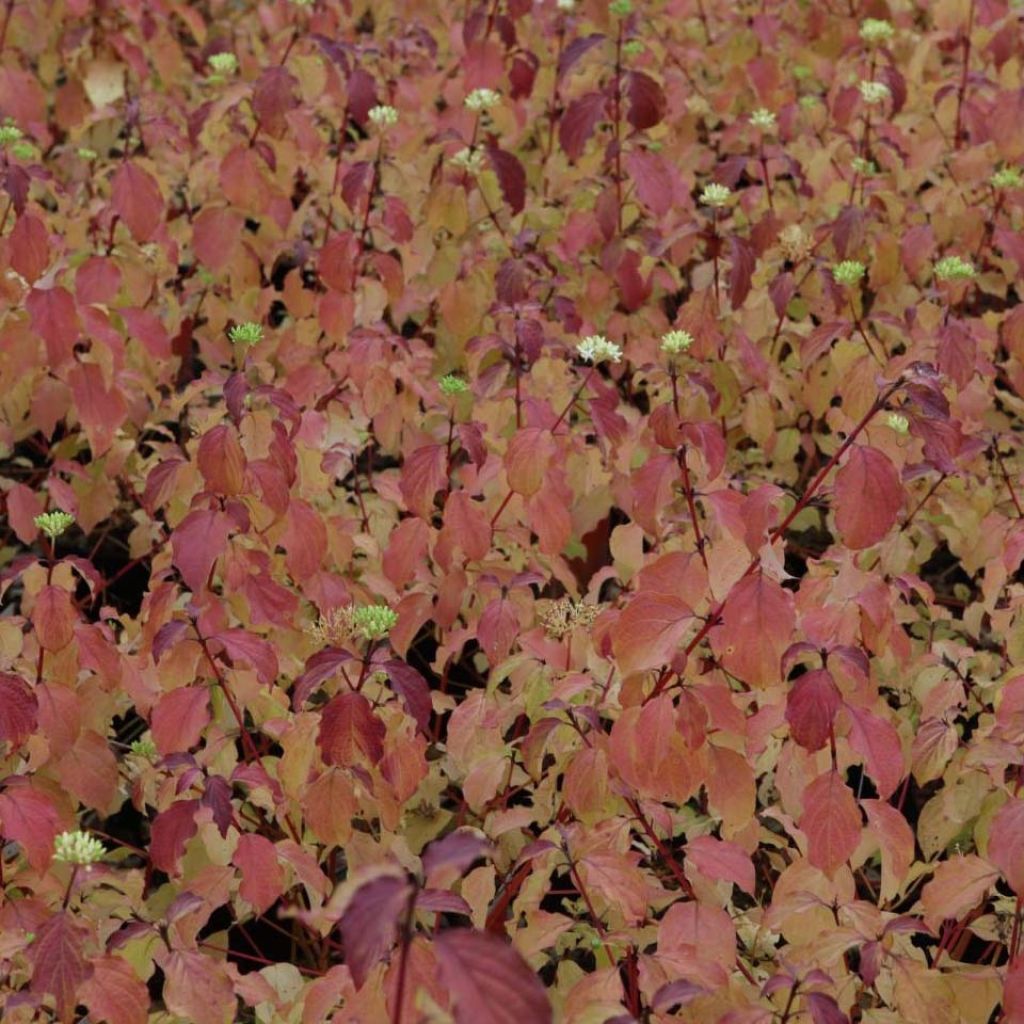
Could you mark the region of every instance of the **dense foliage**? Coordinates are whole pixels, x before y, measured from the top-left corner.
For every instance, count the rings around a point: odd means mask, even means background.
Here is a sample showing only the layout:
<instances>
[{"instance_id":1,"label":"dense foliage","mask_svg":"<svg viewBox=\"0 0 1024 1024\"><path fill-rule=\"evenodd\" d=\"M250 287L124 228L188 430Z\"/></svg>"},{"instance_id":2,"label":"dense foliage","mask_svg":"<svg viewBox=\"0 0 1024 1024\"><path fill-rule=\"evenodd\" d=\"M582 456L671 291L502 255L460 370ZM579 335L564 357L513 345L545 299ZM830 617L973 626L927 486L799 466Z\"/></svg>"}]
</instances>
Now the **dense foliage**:
<instances>
[{"instance_id":1,"label":"dense foliage","mask_svg":"<svg viewBox=\"0 0 1024 1024\"><path fill-rule=\"evenodd\" d=\"M0 4L0 568L0 1008L4 1021L522 1024L626 1022L945 1024L1024 1021L1024 526L1021 437L1024 402L1024 88L1024 8L1010 0L486 0L266 0L3 0Z\"/></svg>"}]
</instances>

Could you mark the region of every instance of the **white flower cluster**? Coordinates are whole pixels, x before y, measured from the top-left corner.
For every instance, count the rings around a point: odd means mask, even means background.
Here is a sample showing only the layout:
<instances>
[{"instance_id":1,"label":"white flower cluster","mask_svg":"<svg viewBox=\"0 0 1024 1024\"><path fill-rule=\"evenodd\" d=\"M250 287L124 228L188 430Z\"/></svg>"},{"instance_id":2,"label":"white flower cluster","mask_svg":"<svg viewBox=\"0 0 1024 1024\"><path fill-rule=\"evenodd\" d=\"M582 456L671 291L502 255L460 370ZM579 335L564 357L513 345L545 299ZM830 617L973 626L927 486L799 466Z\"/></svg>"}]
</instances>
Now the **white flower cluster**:
<instances>
[{"instance_id":1,"label":"white flower cluster","mask_svg":"<svg viewBox=\"0 0 1024 1024\"><path fill-rule=\"evenodd\" d=\"M862 99L867 105L872 106L884 103L891 95L891 91L886 83L879 81L865 81L859 83L858 88Z\"/></svg>"},{"instance_id":2,"label":"white flower cluster","mask_svg":"<svg viewBox=\"0 0 1024 1024\"><path fill-rule=\"evenodd\" d=\"M666 354L673 355L680 354L688 350L692 345L694 340L690 332L681 329L677 329L668 332L662 336L662 341L661 348Z\"/></svg>"},{"instance_id":3,"label":"white flower cluster","mask_svg":"<svg viewBox=\"0 0 1024 1024\"><path fill-rule=\"evenodd\" d=\"M776 126L776 115L771 111L764 107L756 109L751 115L750 122L754 127L766 132L773 131Z\"/></svg>"},{"instance_id":4,"label":"white flower cluster","mask_svg":"<svg viewBox=\"0 0 1024 1024\"><path fill-rule=\"evenodd\" d=\"M398 112L393 106L387 105L376 105L368 110L367 117L376 128L383 129L394 126L397 122L399 117Z\"/></svg>"},{"instance_id":5,"label":"white flower cluster","mask_svg":"<svg viewBox=\"0 0 1024 1024\"><path fill-rule=\"evenodd\" d=\"M63 862L79 865L90 865L103 859L107 852L101 841L85 832L81 831L69 832L65 831L56 837L54 847L54 859Z\"/></svg>"},{"instance_id":6,"label":"white flower cluster","mask_svg":"<svg viewBox=\"0 0 1024 1024\"><path fill-rule=\"evenodd\" d=\"M728 187L718 183L709 183L703 190L700 197L700 202L705 205L717 208L724 207L731 200L732 192Z\"/></svg>"},{"instance_id":7,"label":"white flower cluster","mask_svg":"<svg viewBox=\"0 0 1024 1024\"><path fill-rule=\"evenodd\" d=\"M476 88L465 97L465 106L469 109L476 112L484 112L499 104L501 100L501 96L497 91L487 88Z\"/></svg>"},{"instance_id":8,"label":"white flower cluster","mask_svg":"<svg viewBox=\"0 0 1024 1024\"><path fill-rule=\"evenodd\" d=\"M452 165L473 175L478 175L484 168L484 152L477 148L464 147L451 158Z\"/></svg>"},{"instance_id":9,"label":"white flower cluster","mask_svg":"<svg viewBox=\"0 0 1024 1024\"><path fill-rule=\"evenodd\" d=\"M609 341L602 335L590 335L577 344L577 354L586 362L597 364L606 360L616 364L621 360L623 353L619 345Z\"/></svg>"}]
</instances>

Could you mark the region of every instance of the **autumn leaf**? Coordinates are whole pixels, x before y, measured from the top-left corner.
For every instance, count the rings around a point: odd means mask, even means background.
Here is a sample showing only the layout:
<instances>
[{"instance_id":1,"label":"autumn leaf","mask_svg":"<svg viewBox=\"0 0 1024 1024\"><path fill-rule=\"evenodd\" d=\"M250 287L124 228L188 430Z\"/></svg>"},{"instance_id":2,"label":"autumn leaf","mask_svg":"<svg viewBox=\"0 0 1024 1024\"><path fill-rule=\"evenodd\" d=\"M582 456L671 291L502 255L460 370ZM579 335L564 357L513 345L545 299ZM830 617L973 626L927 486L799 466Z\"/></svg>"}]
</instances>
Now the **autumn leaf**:
<instances>
[{"instance_id":1,"label":"autumn leaf","mask_svg":"<svg viewBox=\"0 0 1024 1024\"><path fill-rule=\"evenodd\" d=\"M804 809L798 823L808 839L808 858L811 864L819 868L831 877L851 856L859 843L862 826L861 816L854 797L837 772L831 771L819 776L805 788L803 796Z\"/></svg>"},{"instance_id":2,"label":"autumn leaf","mask_svg":"<svg viewBox=\"0 0 1024 1024\"><path fill-rule=\"evenodd\" d=\"M904 502L904 490L895 466L885 454L876 449L854 444L836 476L835 489L836 523L845 544L856 551L877 544L894 525Z\"/></svg>"}]
</instances>

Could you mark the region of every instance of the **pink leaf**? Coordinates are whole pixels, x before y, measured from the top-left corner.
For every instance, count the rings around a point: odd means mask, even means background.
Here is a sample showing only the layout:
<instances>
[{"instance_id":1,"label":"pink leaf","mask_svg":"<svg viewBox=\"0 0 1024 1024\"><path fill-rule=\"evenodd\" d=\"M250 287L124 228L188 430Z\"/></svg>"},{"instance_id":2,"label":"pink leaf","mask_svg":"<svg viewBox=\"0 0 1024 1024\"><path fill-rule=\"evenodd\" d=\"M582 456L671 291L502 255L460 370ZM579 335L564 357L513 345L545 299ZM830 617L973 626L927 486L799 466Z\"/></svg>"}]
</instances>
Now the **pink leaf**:
<instances>
[{"instance_id":1,"label":"pink leaf","mask_svg":"<svg viewBox=\"0 0 1024 1024\"><path fill-rule=\"evenodd\" d=\"M563 150L573 163L580 157L587 142L605 113L606 98L601 92L591 92L570 103L561 120L559 127L559 141Z\"/></svg>"},{"instance_id":2,"label":"pink leaf","mask_svg":"<svg viewBox=\"0 0 1024 1024\"><path fill-rule=\"evenodd\" d=\"M384 723L377 716L368 700L359 693L347 692L334 697L322 709L318 741L324 761L330 765L352 766L366 762L377 765L383 756L385 729Z\"/></svg>"},{"instance_id":3,"label":"pink leaf","mask_svg":"<svg viewBox=\"0 0 1024 1024\"><path fill-rule=\"evenodd\" d=\"M170 875L177 875L179 862L188 841L198 831L194 816L200 804L197 798L175 802L167 809L157 815L151 827L150 858L154 867Z\"/></svg>"},{"instance_id":4,"label":"pink leaf","mask_svg":"<svg viewBox=\"0 0 1024 1024\"><path fill-rule=\"evenodd\" d=\"M1013 890L1019 895L1024 893L1024 799L1013 798L1003 805L995 815L989 830L988 857L999 869Z\"/></svg>"},{"instance_id":5,"label":"pink leaf","mask_svg":"<svg viewBox=\"0 0 1024 1024\"><path fill-rule=\"evenodd\" d=\"M79 986L91 976L92 970L84 955L83 944L88 930L67 911L61 911L50 918L40 927L30 948L33 970L31 982L31 990L53 995L59 1019L67 1024L72 1021L77 1003Z\"/></svg>"},{"instance_id":6,"label":"pink leaf","mask_svg":"<svg viewBox=\"0 0 1024 1024\"><path fill-rule=\"evenodd\" d=\"M807 786L803 795L804 811L798 823L808 839L808 861L831 877L850 857L858 845L862 828L861 816L854 797L837 772L831 771L820 776Z\"/></svg>"},{"instance_id":7,"label":"pink leaf","mask_svg":"<svg viewBox=\"0 0 1024 1024\"><path fill-rule=\"evenodd\" d=\"M92 961L93 975L80 986L79 998L88 1008L92 1017L110 1024L145 1024L149 1018L150 999L147 987L126 960L116 956L104 956Z\"/></svg>"},{"instance_id":8,"label":"pink leaf","mask_svg":"<svg viewBox=\"0 0 1024 1024\"><path fill-rule=\"evenodd\" d=\"M640 592L629 603L612 628L612 647L621 672L626 675L639 671L660 667L671 662L682 638L690 627L693 611L685 601L673 595L654 592Z\"/></svg>"},{"instance_id":9,"label":"pink leaf","mask_svg":"<svg viewBox=\"0 0 1024 1024\"><path fill-rule=\"evenodd\" d=\"M721 840L711 836L701 836L689 841L686 846L686 858L691 862L707 877L716 880L725 880L733 882L750 895L755 893L755 874L753 862L750 857L742 848L731 842Z\"/></svg>"},{"instance_id":10,"label":"pink leaf","mask_svg":"<svg viewBox=\"0 0 1024 1024\"><path fill-rule=\"evenodd\" d=\"M447 459L445 447L439 444L432 444L417 449L405 461L401 474L400 489L403 498L410 511L426 519L432 517L436 493L447 484Z\"/></svg>"},{"instance_id":11,"label":"pink leaf","mask_svg":"<svg viewBox=\"0 0 1024 1024\"><path fill-rule=\"evenodd\" d=\"M872 546L884 538L894 524L904 503L904 490L897 470L887 456L878 450L863 446L854 446L837 474L834 493L837 527L845 544L856 551Z\"/></svg>"},{"instance_id":12,"label":"pink leaf","mask_svg":"<svg viewBox=\"0 0 1024 1024\"><path fill-rule=\"evenodd\" d=\"M277 677L279 669L278 661L273 645L268 641L240 628L232 628L216 634L209 639L221 645L232 663L240 661L250 664L254 668L261 683L268 686L272 684Z\"/></svg>"},{"instance_id":13,"label":"pink leaf","mask_svg":"<svg viewBox=\"0 0 1024 1024\"><path fill-rule=\"evenodd\" d=\"M164 218L164 200L157 182L151 175L136 164L130 161L121 163L114 175L112 186L113 205L121 219L126 224L136 242L148 242L156 232Z\"/></svg>"},{"instance_id":14,"label":"pink leaf","mask_svg":"<svg viewBox=\"0 0 1024 1024\"><path fill-rule=\"evenodd\" d=\"M0 743L9 743L13 749L18 747L24 739L35 731L37 722L38 701L33 691L21 677L6 673L0 673Z\"/></svg>"},{"instance_id":15,"label":"pink leaf","mask_svg":"<svg viewBox=\"0 0 1024 1024\"><path fill-rule=\"evenodd\" d=\"M243 834L239 840L231 861L241 870L242 878L240 889L241 896L250 903L258 914L263 914L276 902L283 892L284 876L277 858L275 846L269 839L257 834Z\"/></svg>"},{"instance_id":16,"label":"pink leaf","mask_svg":"<svg viewBox=\"0 0 1024 1024\"><path fill-rule=\"evenodd\" d=\"M187 515L174 530L171 538L173 562L189 589L198 594L204 590L216 560L224 551L229 536L230 521L226 515L216 510L195 510Z\"/></svg>"},{"instance_id":17,"label":"pink leaf","mask_svg":"<svg viewBox=\"0 0 1024 1024\"><path fill-rule=\"evenodd\" d=\"M721 626L711 631L711 641L727 670L749 684L756 686L768 686L779 682L781 657L788 646L795 623L792 594L762 574L744 577L731 589L721 615Z\"/></svg>"},{"instance_id":18,"label":"pink leaf","mask_svg":"<svg viewBox=\"0 0 1024 1024\"><path fill-rule=\"evenodd\" d=\"M862 757L881 798L888 799L894 792L906 773L902 745L899 734L891 723L867 710L849 705L845 706L851 718L851 728L848 739L852 748Z\"/></svg>"},{"instance_id":19,"label":"pink leaf","mask_svg":"<svg viewBox=\"0 0 1024 1024\"><path fill-rule=\"evenodd\" d=\"M61 828L61 820L49 796L31 787L23 776L8 781L0 796L0 834L20 844L24 849L30 864L35 870L42 872L48 868L52 859L54 839Z\"/></svg>"},{"instance_id":20,"label":"pink leaf","mask_svg":"<svg viewBox=\"0 0 1024 1024\"><path fill-rule=\"evenodd\" d=\"M544 986L520 955L504 940L493 934L465 929L453 929L439 933L435 943L442 977L454 998L456 1024L550 1024L553 1020L553 1013Z\"/></svg>"},{"instance_id":21,"label":"pink leaf","mask_svg":"<svg viewBox=\"0 0 1024 1024\"><path fill-rule=\"evenodd\" d=\"M197 745L204 729L210 721L209 694L204 686L185 686L163 695L152 710L151 729L154 742L161 755L166 756L173 753L185 752Z\"/></svg>"},{"instance_id":22,"label":"pink leaf","mask_svg":"<svg viewBox=\"0 0 1024 1024\"><path fill-rule=\"evenodd\" d=\"M827 670L819 669L805 674L797 679L787 697L786 717L793 740L811 752L821 749L828 741L833 729L834 716L841 704L840 696L831 675Z\"/></svg>"},{"instance_id":23,"label":"pink leaf","mask_svg":"<svg viewBox=\"0 0 1024 1024\"><path fill-rule=\"evenodd\" d=\"M357 986L361 987L373 966L390 951L394 944L400 918L406 910L413 890L407 878L396 875L383 875L363 884L356 890L339 922L339 927L345 946L345 961Z\"/></svg>"}]
</instances>

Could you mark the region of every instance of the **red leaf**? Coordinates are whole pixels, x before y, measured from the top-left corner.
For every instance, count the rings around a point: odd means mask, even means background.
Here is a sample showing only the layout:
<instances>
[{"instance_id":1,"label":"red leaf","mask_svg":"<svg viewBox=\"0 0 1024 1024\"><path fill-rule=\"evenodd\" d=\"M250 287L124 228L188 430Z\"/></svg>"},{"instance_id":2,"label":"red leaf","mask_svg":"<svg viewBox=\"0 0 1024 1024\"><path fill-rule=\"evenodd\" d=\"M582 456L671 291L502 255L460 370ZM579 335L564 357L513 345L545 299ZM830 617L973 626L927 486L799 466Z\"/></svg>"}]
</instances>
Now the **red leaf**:
<instances>
[{"instance_id":1,"label":"red leaf","mask_svg":"<svg viewBox=\"0 0 1024 1024\"><path fill-rule=\"evenodd\" d=\"M75 411L86 433L94 456L100 456L107 452L113 443L116 432L123 422L127 409L123 395L115 384L108 384L101 367L94 363L79 363L68 372L68 379L74 398Z\"/></svg>"},{"instance_id":2,"label":"red leaf","mask_svg":"<svg viewBox=\"0 0 1024 1024\"><path fill-rule=\"evenodd\" d=\"M0 794L0 834L20 844L24 849L30 865L37 871L42 872L48 868L52 859L54 839L61 829L60 818L50 798L30 785L25 778L18 776L12 783L9 779L6 787Z\"/></svg>"},{"instance_id":3,"label":"red leaf","mask_svg":"<svg viewBox=\"0 0 1024 1024\"><path fill-rule=\"evenodd\" d=\"M502 662L508 655L518 635L519 625L514 606L503 598L496 598L487 605L477 624L478 639L492 666Z\"/></svg>"},{"instance_id":4,"label":"red leaf","mask_svg":"<svg viewBox=\"0 0 1024 1024\"><path fill-rule=\"evenodd\" d=\"M435 941L442 978L454 998L454 1013L457 1024L549 1024L553 1021L553 1013L544 986L520 955L501 938L490 933L464 929L451 929L440 933Z\"/></svg>"},{"instance_id":5,"label":"red leaf","mask_svg":"<svg viewBox=\"0 0 1024 1024\"><path fill-rule=\"evenodd\" d=\"M1013 798L1003 805L996 814L990 827L987 854L990 861L998 867L1013 890L1019 895L1024 893L1024 800Z\"/></svg>"},{"instance_id":6,"label":"red leaf","mask_svg":"<svg viewBox=\"0 0 1024 1024\"><path fill-rule=\"evenodd\" d=\"M887 456L878 450L863 446L854 446L837 474L834 492L836 511L836 524L845 544L855 550L867 548L882 540L895 523L904 502L904 490L897 470Z\"/></svg>"},{"instance_id":7,"label":"red leaf","mask_svg":"<svg viewBox=\"0 0 1024 1024\"><path fill-rule=\"evenodd\" d=\"M150 854L151 863L156 868L170 875L177 875L179 862L188 841L197 831L195 813L199 806L197 798L175 802L166 810L157 815L151 827Z\"/></svg>"},{"instance_id":8,"label":"red leaf","mask_svg":"<svg viewBox=\"0 0 1024 1024\"><path fill-rule=\"evenodd\" d=\"M71 358L80 333L80 324L74 299L68 291L60 286L47 289L32 288L24 302L30 315L33 330L43 338L46 345L48 362L55 368Z\"/></svg>"},{"instance_id":9,"label":"red leaf","mask_svg":"<svg viewBox=\"0 0 1024 1024\"><path fill-rule=\"evenodd\" d=\"M432 705L429 687L426 681L418 671L399 659L392 659L385 663L384 669L387 673L391 686L401 699L406 709L424 734L428 734Z\"/></svg>"},{"instance_id":10,"label":"red leaf","mask_svg":"<svg viewBox=\"0 0 1024 1024\"><path fill-rule=\"evenodd\" d=\"M443 534L450 538L451 543L459 547L469 560L478 560L484 558L490 550L492 539L492 529L489 518L481 505L473 501L465 491L456 491L449 495L445 503L444 514L444 529Z\"/></svg>"},{"instance_id":11,"label":"red leaf","mask_svg":"<svg viewBox=\"0 0 1024 1024\"><path fill-rule=\"evenodd\" d=\"M296 79L285 67L272 65L263 69L254 87L251 101L252 107L258 117L261 129L274 137L281 137L287 126L285 115L297 106L298 101L295 95Z\"/></svg>"},{"instance_id":12,"label":"red leaf","mask_svg":"<svg viewBox=\"0 0 1024 1024\"><path fill-rule=\"evenodd\" d=\"M240 661L250 664L255 670L259 681L268 687L276 680L279 670L278 660L273 645L268 641L240 628L232 628L216 634L210 640L221 644L232 663Z\"/></svg>"},{"instance_id":13,"label":"red leaf","mask_svg":"<svg viewBox=\"0 0 1024 1024\"><path fill-rule=\"evenodd\" d=\"M526 173L519 159L511 153L505 151L494 145L489 145L487 151L492 167L497 176L504 198L514 216L523 210L525 204L526 188Z\"/></svg>"},{"instance_id":14,"label":"red leaf","mask_svg":"<svg viewBox=\"0 0 1024 1024\"><path fill-rule=\"evenodd\" d=\"M237 495L242 491L245 483L246 457L234 428L226 424L220 424L205 433L198 444L197 459L199 468L210 489L224 495Z\"/></svg>"},{"instance_id":15,"label":"red leaf","mask_svg":"<svg viewBox=\"0 0 1024 1024\"><path fill-rule=\"evenodd\" d=\"M407 507L415 514L429 520L433 513L435 497L438 491L447 485L447 458L445 446L438 444L432 444L417 449L406 459L401 473L400 490Z\"/></svg>"},{"instance_id":16,"label":"red leaf","mask_svg":"<svg viewBox=\"0 0 1024 1024\"><path fill-rule=\"evenodd\" d=\"M33 968L31 987L33 991L49 994L54 998L59 1019L67 1024L73 1019L80 985L90 977L92 970L84 955L83 945L87 930L68 911L61 911L50 918L40 927L30 949Z\"/></svg>"},{"instance_id":17,"label":"red leaf","mask_svg":"<svg viewBox=\"0 0 1024 1024\"><path fill-rule=\"evenodd\" d=\"M749 855L742 848L731 842L725 841L709 836L702 836L689 841L686 846L686 858L696 866L707 877L716 880L725 880L733 882L746 892L753 896L755 889L755 872L753 863Z\"/></svg>"},{"instance_id":18,"label":"red leaf","mask_svg":"<svg viewBox=\"0 0 1024 1024\"><path fill-rule=\"evenodd\" d=\"M74 625L77 617L68 592L60 587L51 585L43 587L37 596L32 615L33 625L40 644L46 651L53 652L60 651L70 643L74 636Z\"/></svg>"},{"instance_id":19,"label":"red leaf","mask_svg":"<svg viewBox=\"0 0 1024 1024\"><path fill-rule=\"evenodd\" d=\"M93 975L80 987L79 998L89 1009L91 1018L111 1024L146 1024L149 1017L150 999L147 987L127 961L117 956L104 956L92 961Z\"/></svg>"},{"instance_id":20,"label":"red leaf","mask_svg":"<svg viewBox=\"0 0 1024 1024\"><path fill-rule=\"evenodd\" d=\"M809 992L804 996L806 1005L810 1013L813 1024L849 1024L849 1017L842 1012L834 999L829 995L818 992Z\"/></svg>"},{"instance_id":21,"label":"red leaf","mask_svg":"<svg viewBox=\"0 0 1024 1024\"><path fill-rule=\"evenodd\" d=\"M379 763L383 756L385 729L384 723L377 717L369 701L359 693L346 692L331 699L322 710L318 741L325 764L349 766L368 761L373 764Z\"/></svg>"},{"instance_id":22,"label":"red leaf","mask_svg":"<svg viewBox=\"0 0 1024 1024\"><path fill-rule=\"evenodd\" d=\"M850 857L858 845L862 828L861 816L855 798L836 771L822 774L805 788L803 796L804 810L798 824L808 839L808 861L831 877Z\"/></svg>"},{"instance_id":23,"label":"red leaf","mask_svg":"<svg viewBox=\"0 0 1024 1024\"><path fill-rule=\"evenodd\" d=\"M360 886L353 895L339 923L339 927L345 946L345 961L357 986L362 987L370 970L394 945L400 917L405 913L413 890L405 877L389 874L371 880Z\"/></svg>"},{"instance_id":24,"label":"red leaf","mask_svg":"<svg viewBox=\"0 0 1024 1024\"><path fill-rule=\"evenodd\" d=\"M151 729L154 742L161 755L185 752L198 744L204 728L210 721L209 694L205 687L198 686L186 686L163 695L152 710Z\"/></svg>"},{"instance_id":25,"label":"red leaf","mask_svg":"<svg viewBox=\"0 0 1024 1024\"><path fill-rule=\"evenodd\" d=\"M238 212L225 207L216 207L206 206L195 218L192 225L192 245L198 259L213 271L220 270L229 264L234 257L244 224L244 219Z\"/></svg>"},{"instance_id":26,"label":"red leaf","mask_svg":"<svg viewBox=\"0 0 1024 1024\"><path fill-rule=\"evenodd\" d=\"M159 961L164 973L163 1000L168 1010L193 1024L223 1024L234 1019L237 1002L233 985L224 965L210 956L195 951L179 951L171 953Z\"/></svg>"},{"instance_id":27,"label":"red leaf","mask_svg":"<svg viewBox=\"0 0 1024 1024\"><path fill-rule=\"evenodd\" d=\"M626 156L624 160L626 167L636 186L636 195L656 216L662 216L672 208L674 198L673 177L671 167L662 155L640 149L633 149Z\"/></svg>"},{"instance_id":28,"label":"red leaf","mask_svg":"<svg viewBox=\"0 0 1024 1024\"><path fill-rule=\"evenodd\" d=\"M570 103L561 120L559 127L559 143L571 162L577 160L582 153L587 142L605 113L606 99L602 93L592 91Z\"/></svg>"},{"instance_id":29,"label":"red leaf","mask_svg":"<svg viewBox=\"0 0 1024 1024\"><path fill-rule=\"evenodd\" d=\"M352 282L355 238L350 231L333 235L321 250L318 263L318 272L321 279L327 287L343 293L351 292Z\"/></svg>"},{"instance_id":30,"label":"red leaf","mask_svg":"<svg viewBox=\"0 0 1024 1024\"><path fill-rule=\"evenodd\" d=\"M242 878L240 889L241 896L250 903L258 914L264 914L282 894L284 885L284 875L278 860L274 844L263 836L255 834L243 834L239 840L231 861L241 870Z\"/></svg>"},{"instance_id":31,"label":"red leaf","mask_svg":"<svg viewBox=\"0 0 1024 1024\"><path fill-rule=\"evenodd\" d=\"M958 920L976 906L997 880L999 871L987 861L973 854L956 856L939 863L931 879L922 889L920 901L925 924L933 930L937 928L946 920Z\"/></svg>"},{"instance_id":32,"label":"red leaf","mask_svg":"<svg viewBox=\"0 0 1024 1024\"><path fill-rule=\"evenodd\" d=\"M847 739L854 751L863 757L868 772L874 781L880 797L885 801L893 794L906 773L901 740L898 732L890 722L866 710L846 705L851 721L851 729Z\"/></svg>"},{"instance_id":33,"label":"red leaf","mask_svg":"<svg viewBox=\"0 0 1024 1024\"><path fill-rule=\"evenodd\" d=\"M606 37L598 32L587 36L576 38L565 47L558 61L557 76L561 78L588 52L603 41Z\"/></svg>"},{"instance_id":34,"label":"red leaf","mask_svg":"<svg viewBox=\"0 0 1024 1024\"><path fill-rule=\"evenodd\" d=\"M644 130L655 126L663 119L666 108L666 98L660 85L648 75L639 71L632 71L628 73L625 93L629 102L627 120L636 130Z\"/></svg>"},{"instance_id":35,"label":"red leaf","mask_svg":"<svg viewBox=\"0 0 1024 1024\"><path fill-rule=\"evenodd\" d=\"M625 675L644 670L658 668L672 661L680 641L689 628L693 613L688 604L679 598L669 594L646 592L639 592L629 603L612 628L612 647L621 672Z\"/></svg>"},{"instance_id":36,"label":"red leaf","mask_svg":"<svg viewBox=\"0 0 1024 1024\"><path fill-rule=\"evenodd\" d=\"M442 838L434 841L428 845L422 856L422 864L425 877L429 881L437 870L447 868L458 874L462 874L477 859L488 856L493 847L480 833L467 829L458 829Z\"/></svg>"},{"instance_id":37,"label":"red leaf","mask_svg":"<svg viewBox=\"0 0 1024 1024\"><path fill-rule=\"evenodd\" d=\"M137 242L148 242L156 232L164 218L164 200L157 182L151 175L136 164L130 161L119 165L112 182L112 195L114 208Z\"/></svg>"},{"instance_id":38,"label":"red leaf","mask_svg":"<svg viewBox=\"0 0 1024 1024\"><path fill-rule=\"evenodd\" d=\"M37 724L38 701L33 691L21 677L6 673L0 673L0 743L8 743L13 748L17 748L25 738L35 731Z\"/></svg>"},{"instance_id":39,"label":"red leaf","mask_svg":"<svg viewBox=\"0 0 1024 1024\"><path fill-rule=\"evenodd\" d=\"M528 497L536 493L541 487L550 461L554 454L555 445L549 430L531 427L520 430L510 439L504 460L510 488L516 493Z\"/></svg>"},{"instance_id":40,"label":"red leaf","mask_svg":"<svg viewBox=\"0 0 1024 1024\"><path fill-rule=\"evenodd\" d=\"M730 591L721 616L721 626L711 631L711 642L727 670L752 686L767 686L779 682L781 657L788 646L795 623L792 595L778 584L761 574L744 577Z\"/></svg>"},{"instance_id":41,"label":"red leaf","mask_svg":"<svg viewBox=\"0 0 1024 1024\"><path fill-rule=\"evenodd\" d=\"M32 284L45 273L50 261L48 233L43 222L33 215L26 213L18 218L10 235L10 266Z\"/></svg>"},{"instance_id":42,"label":"red leaf","mask_svg":"<svg viewBox=\"0 0 1024 1024\"><path fill-rule=\"evenodd\" d=\"M821 669L807 673L796 680L787 698L786 719L790 726L790 733L795 742L812 752L821 749L828 741L833 728L834 717L841 704L841 699L830 672Z\"/></svg>"},{"instance_id":43,"label":"red leaf","mask_svg":"<svg viewBox=\"0 0 1024 1024\"><path fill-rule=\"evenodd\" d=\"M750 243L733 234L729 239L730 247L729 298L733 309L741 308L751 288L751 280L756 264L756 258L754 250Z\"/></svg>"},{"instance_id":44,"label":"red leaf","mask_svg":"<svg viewBox=\"0 0 1024 1024\"><path fill-rule=\"evenodd\" d=\"M187 515L174 530L171 538L173 563L180 573L187 587L196 594L203 591L217 558L223 553L227 543L230 525L230 521L226 515L216 510L195 510Z\"/></svg>"}]
</instances>

